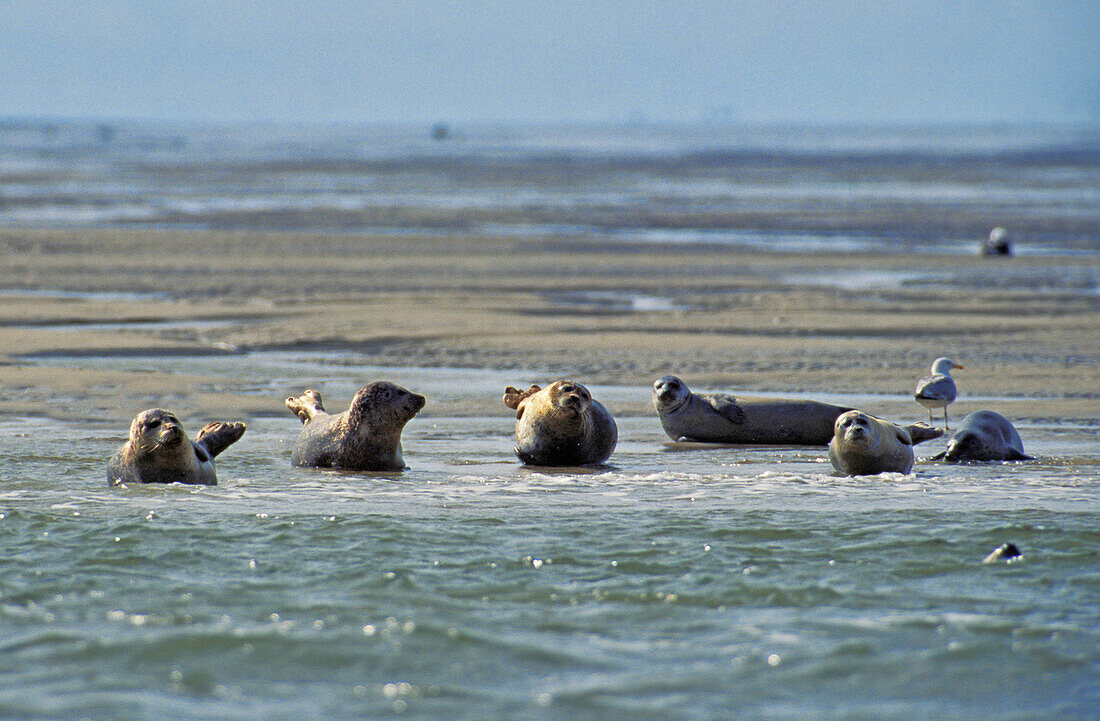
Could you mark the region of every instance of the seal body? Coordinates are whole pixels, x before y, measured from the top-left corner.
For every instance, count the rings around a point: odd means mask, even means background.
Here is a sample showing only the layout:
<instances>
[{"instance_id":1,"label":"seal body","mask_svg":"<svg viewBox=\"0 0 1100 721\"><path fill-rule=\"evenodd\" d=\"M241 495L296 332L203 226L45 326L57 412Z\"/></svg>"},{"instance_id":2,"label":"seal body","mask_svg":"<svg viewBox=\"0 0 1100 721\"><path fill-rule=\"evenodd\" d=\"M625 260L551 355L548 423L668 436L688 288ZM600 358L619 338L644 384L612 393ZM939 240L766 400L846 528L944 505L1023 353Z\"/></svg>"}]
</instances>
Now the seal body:
<instances>
[{"instance_id":1,"label":"seal body","mask_svg":"<svg viewBox=\"0 0 1100 721\"><path fill-rule=\"evenodd\" d=\"M957 398L957 390L955 382L949 373L953 369L962 369L962 366L947 358L941 357L935 360L931 367L929 375L923 377L918 381L914 393L915 400L927 409L929 413L929 423L933 423L932 410L936 408L942 408L944 412L944 429L948 428L947 406Z\"/></svg>"},{"instance_id":2,"label":"seal body","mask_svg":"<svg viewBox=\"0 0 1100 721\"><path fill-rule=\"evenodd\" d=\"M1022 442L1018 433L1010 421L998 413L987 410L980 410L969 414L963 418L944 452L932 457L933 460L943 460L949 462L981 461L979 462L1031 460L1024 452Z\"/></svg>"},{"instance_id":3,"label":"seal body","mask_svg":"<svg viewBox=\"0 0 1100 721\"><path fill-rule=\"evenodd\" d=\"M389 382L377 381L360 388L346 412L331 415L323 407L320 392L308 389L302 396L286 398L286 405L304 424L296 442L291 460L294 466L334 468L365 471L400 471L406 467L402 456L401 435L404 426L425 406L425 398Z\"/></svg>"},{"instance_id":4,"label":"seal body","mask_svg":"<svg viewBox=\"0 0 1100 721\"><path fill-rule=\"evenodd\" d=\"M213 422L203 427L193 441L187 437L178 418L167 410L157 408L144 411L136 416L131 424L129 440L117 452L108 463L108 480L111 485L135 483L177 483L207 485L216 485L216 472L214 458L242 436L245 431L245 424Z\"/></svg>"},{"instance_id":5,"label":"seal body","mask_svg":"<svg viewBox=\"0 0 1100 721\"><path fill-rule=\"evenodd\" d=\"M879 474L885 472L910 473L914 463L913 442L907 429L860 411L849 411L838 417L835 423L834 435L829 444L829 458L835 469L850 476Z\"/></svg>"},{"instance_id":6,"label":"seal body","mask_svg":"<svg viewBox=\"0 0 1100 721\"><path fill-rule=\"evenodd\" d=\"M781 445L829 445L836 419L850 408L812 401L754 398L719 393L709 394L693 393L682 380L674 376L665 376L654 382L652 398L665 432L672 440L717 443Z\"/></svg>"},{"instance_id":7,"label":"seal body","mask_svg":"<svg viewBox=\"0 0 1100 721\"><path fill-rule=\"evenodd\" d=\"M508 407L516 410L515 444L514 451L524 464L548 466L575 466L603 463L609 458L617 443L617 427L611 415L604 406L592 398L587 388L571 380L560 380L543 389L536 385L524 392L510 386L506 389L503 400Z\"/></svg>"}]
</instances>

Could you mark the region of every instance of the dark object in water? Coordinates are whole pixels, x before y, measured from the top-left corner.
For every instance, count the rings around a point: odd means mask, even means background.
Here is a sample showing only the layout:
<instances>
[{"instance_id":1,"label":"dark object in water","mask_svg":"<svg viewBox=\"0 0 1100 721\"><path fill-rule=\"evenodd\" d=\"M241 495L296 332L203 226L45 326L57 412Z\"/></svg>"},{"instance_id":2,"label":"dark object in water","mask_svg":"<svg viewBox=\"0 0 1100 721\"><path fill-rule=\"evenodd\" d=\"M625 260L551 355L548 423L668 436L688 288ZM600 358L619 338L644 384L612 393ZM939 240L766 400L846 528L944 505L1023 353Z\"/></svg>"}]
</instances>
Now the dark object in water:
<instances>
[{"instance_id":1,"label":"dark object in water","mask_svg":"<svg viewBox=\"0 0 1100 721\"><path fill-rule=\"evenodd\" d=\"M983 563L994 563L1001 560L1008 561L1019 558L1023 555L1014 543L1009 542L1001 545L983 559Z\"/></svg>"},{"instance_id":2,"label":"dark object in water","mask_svg":"<svg viewBox=\"0 0 1100 721\"><path fill-rule=\"evenodd\" d=\"M1011 238L1005 228L1001 227L996 227L991 230L988 238L982 243L981 254L987 256L1011 256L1013 253Z\"/></svg>"},{"instance_id":3,"label":"dark object in water","mask_svg":"<svg viewBox=\"0 0 1100 721\"><path fill-rule=\"evenodd\" d=\"M448 125L444 123L436 123L431 129L431 136L434 140L441 141L447 139L450 135L450 129Z\"/></svg>"}]
</instances>

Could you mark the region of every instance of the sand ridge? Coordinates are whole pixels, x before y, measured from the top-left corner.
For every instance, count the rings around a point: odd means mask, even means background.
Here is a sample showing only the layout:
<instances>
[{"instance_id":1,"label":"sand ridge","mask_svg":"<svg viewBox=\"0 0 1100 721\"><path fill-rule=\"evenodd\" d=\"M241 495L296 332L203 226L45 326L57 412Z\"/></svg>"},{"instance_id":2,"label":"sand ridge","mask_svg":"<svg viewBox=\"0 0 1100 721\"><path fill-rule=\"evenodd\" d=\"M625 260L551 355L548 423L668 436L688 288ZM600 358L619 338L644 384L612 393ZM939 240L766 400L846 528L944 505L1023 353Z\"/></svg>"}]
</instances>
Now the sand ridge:
<instances>
[{"instance_id":1,"label":"sand ridge","mask_svg":"<svg viewBox=\"0 0 1100 721\"><path fill-rule=\"evenodd\" d=\"M198 416L281 413L282 397L258 394L251 379L176 372L173 357L286 350L349 351L374 364L534 370L546 377L516 379L531 383L568 375L588 384L648 385L658 376L675 372L696 387L788 393L793 396L859 392L906 395L936 356L949 355L964 365L953 418L971 410L967 397L994 397L1014 417L1095 419L1100 397L1100 295L1091 284L1100 272L1100 258L1093 254L997 258L939 255L772 253L715 245L602 243L582 238L395 237L338 233L276 233L104 229L100 230L0 230L0 298L0 409L4 414L125 420L149 404L169 405ZM143 373L88 367L80 358L150 355L160 359ZM920 420L924 413L916 403L897 401L900 420ZM462 411L499 414L499 398L487 398L484 405ZM652 413L641 401L616 412Z\"/></svg>"}]
</instances>

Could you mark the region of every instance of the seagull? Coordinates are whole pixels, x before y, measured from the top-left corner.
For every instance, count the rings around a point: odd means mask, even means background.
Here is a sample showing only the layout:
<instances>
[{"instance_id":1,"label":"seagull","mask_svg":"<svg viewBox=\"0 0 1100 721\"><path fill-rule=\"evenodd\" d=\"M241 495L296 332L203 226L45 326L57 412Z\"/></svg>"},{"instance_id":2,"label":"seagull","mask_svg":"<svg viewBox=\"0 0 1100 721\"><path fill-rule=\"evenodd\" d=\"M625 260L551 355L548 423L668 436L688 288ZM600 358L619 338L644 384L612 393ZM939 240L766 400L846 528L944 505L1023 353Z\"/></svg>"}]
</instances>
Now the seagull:
<instances>
[{"instance_id":1,"label":"seagull","mask_svg":"<svg viewBox=\"0 0 1100 721\"><path fill-rule=\"evenodd\" d=\"M941 357L935 360L931 367L931 374L922 378L916 385L915 394L916 401L929 410L929 423L933 424L932 413L932 408L944 408L944 429L948 430L947 406L956 399L957 395L956 385L950 374L951 369L962 369L962 366L947 358Z\"/></svg>"}]
</instances>

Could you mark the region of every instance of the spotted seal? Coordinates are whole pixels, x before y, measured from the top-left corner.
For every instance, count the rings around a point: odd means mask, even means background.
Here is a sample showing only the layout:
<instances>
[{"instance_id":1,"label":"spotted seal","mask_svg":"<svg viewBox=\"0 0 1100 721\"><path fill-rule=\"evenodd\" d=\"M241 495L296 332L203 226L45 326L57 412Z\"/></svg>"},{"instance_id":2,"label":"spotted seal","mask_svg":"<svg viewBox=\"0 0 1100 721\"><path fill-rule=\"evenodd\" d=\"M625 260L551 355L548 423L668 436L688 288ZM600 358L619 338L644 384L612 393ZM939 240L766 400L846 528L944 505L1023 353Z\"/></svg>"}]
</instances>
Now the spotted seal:
<instances>
[{"instance_id":1,"label":"spotted seal","mask_svg":"<svg viewBox=\"0 0 1100 721\"><path fill-rule=\"evenodd\" d=\"M808 400L767 399L719 393L693 393L683 381L676 376L666 375L653 383L652 399L666 434L675 441L689 441L715 443L777 445L827 445L833 435L833 426L837 417L851 408Z\"/></svg>"},{"instance_id":2,"label":"spotted seal","mask_svg":"<svg viewBox=\"0 0 1100 721\"><path fill-rule=\"evenodd\" d=\"M508 408L516 409L515 452L523 463L531 465L554 466L577 466L603 463L609 458L617 443L617 428L613 418L604 406L594 399L586 387L571 380L557 380L545 389L533 384L526 392L510 386L505 390L503 401Z\"/></svg>"},{"instance_id":3,"label":"spotted seal","mask_svg":"<svg viewBox=\"0 0 1100 721\"><path fill-rule=\"evenodd\" d=\"M210 422L201 429L193 442L188 438L178 418L168 410L156 408L140 412L132 421L128 440L117 452L108 463L108 479L110 486L134 483L178 483L202 485L217 485L214 458L242 436L246 428L244 423Z\"/></svg>"},{"instance_id":4,"label":"spotted seal","mask_svg":"<svg viewBox=\"0 0 1100 721\"><path fill-rule=\"evenodd\" d=\"M1022 442L1017 431L1009 420L998 413L987 410L979 410L966 415L959 424L944 452L931 457L932 460L941 460L949 462L981 461L979 462L1033 460L1024 453Z\"/></svg>"},{"instance_id":5,"label":"spotted seal","mask_svg":"<svg viewBox=\"0 0 1100 721\"><path fill-rule=\"evenodd\" d=\"M320 393L314 390L307 390L301 396L286 398L286 405L304 424L296 443L291 460L294 466L336 468L361 471L399 471L406 468L402 455L401 434L404 427L425 405L425 398L390 382L378 381L366 385L357 392L346 412L332 415L324 410Z\"/></svg>"},{"instance_id":6,"label":"spotted seal","mask_svg":"<svg viewBox=\"0 0 1100 721\"><path fill-rule=\"evenodd\" d=\"M910 473L915 460L913 446L923 441L942 436L944 431L922 424L900 426L854 409L839 416L834 423L834 435L829 444L829 458L835 469L848 475L872 475L885 472Z\"/></svg>"}]
</instances>

